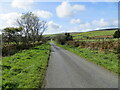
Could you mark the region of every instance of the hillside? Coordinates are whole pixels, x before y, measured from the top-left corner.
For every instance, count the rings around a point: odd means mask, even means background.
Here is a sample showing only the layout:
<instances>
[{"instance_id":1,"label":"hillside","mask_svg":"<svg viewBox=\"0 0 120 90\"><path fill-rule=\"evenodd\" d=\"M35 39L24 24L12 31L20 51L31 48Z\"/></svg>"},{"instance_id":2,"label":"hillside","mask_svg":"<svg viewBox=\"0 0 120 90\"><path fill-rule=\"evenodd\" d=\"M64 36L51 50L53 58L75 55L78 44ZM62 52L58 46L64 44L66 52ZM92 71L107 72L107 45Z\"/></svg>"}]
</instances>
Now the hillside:
<instances>
[{"instance_id":1,"label":"hillside","mask_svg":"<svg viewBox=\"0 0 120 90\"><path fill-rule=\"evenodd\" d=\"M106 37L110 38L111 36L111 39L113 35L116 30L106 30L100 31L102 30L98 31L95 31L83 32L75 34L73 34L71 35L75 38L73 39L86 39L87 37L96 38L97 37L101 38L104 37L102 38Z\"/></svg>"}]
</instances>

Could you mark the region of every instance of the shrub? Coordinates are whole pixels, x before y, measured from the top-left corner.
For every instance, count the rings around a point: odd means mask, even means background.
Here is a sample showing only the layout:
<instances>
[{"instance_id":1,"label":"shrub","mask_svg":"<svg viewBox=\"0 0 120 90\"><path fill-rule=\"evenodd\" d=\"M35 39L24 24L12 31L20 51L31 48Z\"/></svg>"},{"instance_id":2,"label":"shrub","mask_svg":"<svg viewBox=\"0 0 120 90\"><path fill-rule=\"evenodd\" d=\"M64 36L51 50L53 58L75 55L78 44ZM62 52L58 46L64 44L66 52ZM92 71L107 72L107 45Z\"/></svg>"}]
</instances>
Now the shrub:
<instances>
[{"instance_id":1,"label":"shrub","mask_svg":"<svg viewBox=\"0 0 120 90\"><path fill-rule=\"evenodd\" d=\"M120 30L118 29L119 30L115 32L113 36L115 38L120 38Z\"/></svg>"},{"instance_id":2,"label":"shrub","mask_svg":"<svg viewBox=\"0 0 120 90\"><path fill-rule=\"evenodd\" d=\"M40 45L44 42L34 42L36 43L26 44L21 44L17 45L15 44L3 45L2 50L2 56L7 56L12 55L16 53L21 50L28 49L29 49L35 46Z\"/></svg>"},{"instance_id":3,"label":"shrub","mask_svg":"<svg viewBox=\"0 0 120 90\"><path fill-rule=\"evenodd\" d=\"M68 33L63 34L65 35L58 35L57 38L56 38L58 43L63 45L68 41L72 41L73 39L73 37Z\"/></svg>"},{"instance_id":4,"label":"shrub","mask_svg":"<svg viewBox=\"0 0 120 90\"><path fill-rule=\"evenodd\" d=\"M71 33L65 33L65 40L68 41L73 40L73 37L69 34Z\"/></svg>"},{"instance_id":5,"label":"shrub","mask_svg":"<svg viewBox=\"0 0 120 90\"><path fill-rule=\"evenodd\" d=\"M60 44L64 45L66 43L65 39L65 35L58 35L57 38L57 42Z\"/></svg>"}]
</instances>

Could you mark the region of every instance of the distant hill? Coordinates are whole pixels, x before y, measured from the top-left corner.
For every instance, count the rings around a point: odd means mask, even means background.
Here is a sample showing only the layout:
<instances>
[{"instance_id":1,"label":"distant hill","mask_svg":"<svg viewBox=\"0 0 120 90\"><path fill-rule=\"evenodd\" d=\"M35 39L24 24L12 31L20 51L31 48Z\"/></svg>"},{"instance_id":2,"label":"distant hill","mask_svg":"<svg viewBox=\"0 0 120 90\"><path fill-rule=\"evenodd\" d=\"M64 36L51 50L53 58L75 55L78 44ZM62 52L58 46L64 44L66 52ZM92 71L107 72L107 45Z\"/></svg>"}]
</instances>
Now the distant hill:
<instances>
[{"instance_id":1,"label":"distant hill","mask_svg":"<svg viewBox=\"0 0 120 90\"><path fill-rule=\"evenodd\" d=\"M107 28L107 29L93 30L85 32L69 32L73 37L75 39L83 39L87 37L112 37L115 31L119 29L120 29L120 28ZM57 34L43 35L46 37L55 37L57 35L63 34L65 33L61 33Z\"/></svg>"},{"instance_id":2,"label":"distant hill","mask_svg":"<svg viewBox=\"0 0 120 90\"><path fill-rule=\"evenodd\" d=\"M112 38L113 35L115 31L119 29L120 28L114 28L110 29L106 29L96 30L85 32L75 33L71 33L71 35L72 35L74 39L84 39L88 37L93 37L91 38L96 37L100 37L98 38L103 37L104 38L105 37Z\"/></svg>"},{"instance_id":3,"label":"distant hill","mask_svg":"<svg viewBox=\"0 0 120 90\"><path fill-rule=\"evenodd\" d=\"M94 30L91 31L101 31L112 30L118 30L119 29L120 31L120 28L106 28L108 29L104 29Z\"/></svg>"}]
</instances>

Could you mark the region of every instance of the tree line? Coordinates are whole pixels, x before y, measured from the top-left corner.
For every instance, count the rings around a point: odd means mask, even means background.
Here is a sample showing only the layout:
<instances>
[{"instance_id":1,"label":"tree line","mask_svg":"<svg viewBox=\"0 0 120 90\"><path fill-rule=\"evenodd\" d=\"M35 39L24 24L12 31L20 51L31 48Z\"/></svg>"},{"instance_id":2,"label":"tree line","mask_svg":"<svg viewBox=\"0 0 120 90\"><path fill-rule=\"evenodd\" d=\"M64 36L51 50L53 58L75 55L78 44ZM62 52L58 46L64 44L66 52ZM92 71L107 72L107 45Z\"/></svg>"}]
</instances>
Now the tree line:
<instances>
[{"instance_id":1,"label":"tree line","mask_svg":"<svg viewBox=\"0 0 120 90\"><path fill-rule=\"evenodd\" d=\"M3 29L2 34L2 40L3 44L2 51L2 56L6 56L15 54L16 53L21 50L26 49L28 49L37 45L39 45L45 42L46 41L48 41L42 37L44 36L42 36L44 32L47 29L48 25L47 27L47 22L43 20L40 20L39 17L38 17L31 12L29 12L24 14L21 17L16 20L16 25L17 23L18 27L7 27Z\"/></svg>"},{"instance_id":2,"label":"tree line","mask_svg":"<svg viewBox=\"0 0 120 90\"><path fill-rule=\"evenodd\" d=\"M12 41L13 44L13 42L17 44L16 45L20 44L20 43L24 44L28 44L41 41L42 36L43 32L47 29L47 22L43 20L40 20L39 17L38 17L31 12L29 12L24 14L22 16L16 20L16 25L17 23L18 27L9 27L5 28L2 32L2 35L3 43L8 43L9 45Z\"/></svg>"}]
</instances>

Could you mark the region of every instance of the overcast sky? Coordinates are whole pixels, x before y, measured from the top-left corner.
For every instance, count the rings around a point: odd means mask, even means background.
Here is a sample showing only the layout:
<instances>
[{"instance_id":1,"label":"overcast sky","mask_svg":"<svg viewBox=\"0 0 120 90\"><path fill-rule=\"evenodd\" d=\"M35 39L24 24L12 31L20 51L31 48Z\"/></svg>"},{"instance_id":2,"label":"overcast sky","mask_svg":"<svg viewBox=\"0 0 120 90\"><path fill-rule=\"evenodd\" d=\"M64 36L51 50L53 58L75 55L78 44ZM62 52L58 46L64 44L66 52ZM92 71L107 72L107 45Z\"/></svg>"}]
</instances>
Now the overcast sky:
<instances>
[{"instance_id":1,"label":"overcast sky","mask_svg":"<svg viewBox=\"0 0 120 90\"><path fill-rule=\"evenodd\" d=\"M118 3L116 2L70 2L67 0L68 1L56 2L35 2L35 0L9 0L8 2L2 1L0 4L0 29L2 29L6 27L9 27L16 26L15 21L16 19L22 15L23 14L21 13L32 12L36 15L42 20L43 20L47 21L48 25L48 28L45 34L49 34L67 32L83 32L96 29L109 28L119 27L118 26ZM110 0L113 1L115 0Z\"/></svg>"}]
</instances>

